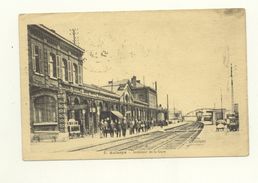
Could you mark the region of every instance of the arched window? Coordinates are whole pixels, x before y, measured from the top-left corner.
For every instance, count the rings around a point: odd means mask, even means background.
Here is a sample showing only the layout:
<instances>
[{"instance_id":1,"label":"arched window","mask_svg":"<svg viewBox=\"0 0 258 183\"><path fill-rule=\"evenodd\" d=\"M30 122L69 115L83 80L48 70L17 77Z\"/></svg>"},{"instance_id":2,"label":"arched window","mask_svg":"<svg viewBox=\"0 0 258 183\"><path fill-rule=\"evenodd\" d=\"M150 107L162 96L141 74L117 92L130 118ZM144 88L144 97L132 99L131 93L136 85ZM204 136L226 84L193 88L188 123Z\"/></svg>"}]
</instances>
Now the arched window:
<instances>
[{"instance_id":1,"label":"arched window","mask_svg":"<svg viewBox=\"0 0 258 183\"><path fill-rule=\"evenodd\" d=\"M78 85L78 66L75 64L73 64L73 77L74 83L77 83Z\"/></svg>"},{"instance_id":2,"label":"arched window","mask_svg":"<svg viewBox=\"0 0 258 183\"><path fill-rule=\"evenodd\" d=\"M108 111L108 106L106 102L104 102L103 105L103 111Z\"/></svg>"},{"instance_id":3,"label":"arched window","mask_svg":"<svg viewBox=\"0 0 258 183\"><path fill-rule=\"evenodd\" d=\"M125 95L125 102L128 103L129 101L129 96L127 95Z\"/></svg>"},{"instance_id":4,"label":"arched window","mask_svg":"<svg viewBox=\"0 0 258 183\"><path fill-rule=\"evenodd\" d=\"M81 104L79 103L79 99L77 98L74 99L74 104L77 105Z\"/></svg>"},{"instance_id":5,"label":"arched window","mask_svg":"<svg viewBox=\"0 0 258 183\"><path fill-rule=\"evenodd\" d=\"M103 109L103 105L101 101L99 104L99 107L100 113Z\"/></svg>"},{"instance_id":6,"label":"arched window","mask_svg":"<svg viewBox=\"0 0 258 183\"><path fill-rule=\"evenodd\" d=\"M50 96L41 96L37 98L36 98L34 102L35 110L34 122L38 123L45 122L56 122L56 102L54 98Z\"/></svg>"},{"instance_id":7,"label":"arched window","mask_svg":"<svg viewBox=\"0 0 258 183\"><path fill-rule=\"evenodd\" d=\"M56 60L56 55L52 53L50 53L50 62L49 60L50 64L49 62L50 66L50 76L56 78L57 78L57 67L56 69L57 65Z\"/></svg>"},{"instance_id":8,"label":"arched window","mask_svg":"<svg viewBox=\"0 0 258 183\"><path fill-rule=\"evenodd\" d=\"M68 81L68 64L66 59L63 59L62 63L63 63L62 67L63 66L62 68L63 72L62 70L63 76L63 80Z\"/></svg>"}]
</instances>

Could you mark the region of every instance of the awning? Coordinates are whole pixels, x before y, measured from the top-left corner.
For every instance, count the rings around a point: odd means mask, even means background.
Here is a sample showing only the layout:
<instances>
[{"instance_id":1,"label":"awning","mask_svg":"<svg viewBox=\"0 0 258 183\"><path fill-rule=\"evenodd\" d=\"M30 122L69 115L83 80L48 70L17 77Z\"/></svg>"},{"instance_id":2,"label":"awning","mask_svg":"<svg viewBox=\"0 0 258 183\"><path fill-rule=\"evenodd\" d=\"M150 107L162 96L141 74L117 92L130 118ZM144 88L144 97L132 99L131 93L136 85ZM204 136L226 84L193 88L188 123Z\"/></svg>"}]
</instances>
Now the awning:
<instances>
[{"instance_id":1,"label":"awning","mask_svg":"<svg viewBox=\"0 0 258 183\"><path fill-rule=\"evenodd\" d=\"M123 119L123 115L118 111L111 111L111 113L118 117L118 118Z\"/></svg>"}]
</instances>

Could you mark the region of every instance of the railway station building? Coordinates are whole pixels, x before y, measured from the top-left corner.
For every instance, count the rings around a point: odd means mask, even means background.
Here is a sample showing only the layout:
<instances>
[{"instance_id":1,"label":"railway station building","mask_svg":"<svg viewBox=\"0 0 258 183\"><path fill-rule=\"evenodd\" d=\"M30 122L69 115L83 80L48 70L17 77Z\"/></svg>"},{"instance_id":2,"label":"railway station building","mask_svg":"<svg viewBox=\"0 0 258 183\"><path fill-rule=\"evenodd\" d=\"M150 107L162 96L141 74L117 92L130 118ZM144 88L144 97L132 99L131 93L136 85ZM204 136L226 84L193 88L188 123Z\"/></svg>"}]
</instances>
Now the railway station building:
<instances>
[{"instance_id":1,"label":"railway station building","mask_svg":"<svg viewBox=\"0 0 258 183\"><path fill-rule=\"evenodd\" d=\"M148 86L146 86L139 81L141 80L137 80L136 76L134 76L130 79L125 79L118 81L110 81L109 80L108 85L102 87L110 91L115 93L120 96L120 101L123 105L122 110L122 114L129 120L152 120L157 122L162 119L158 116L162 116L167 115L166 110L164 110L158 106L157 101L157 83L155 83L155 89ZM163 113L165 115L159 115L159 113Z\"/></svg>"},{"instance_id":2,"label":"railway station building","mask_svg":"<svg viewBox=\"0 0 258 183\"><path fill-rule=\"evenodd\" d=\"M69 140L68 121L72 119L78 122L80 129L82 135L91 135L98 132L100 120L111 114L128 121L133 119L144 120L153 120L157 121L159 113L167 113L167 110L159 108L157 104L157 90L143 85L133 76L131 80L125 80L118 82L111 83L106 87L102 87L84 83L83 78L83 56L85 50L57 33L53 30L43 25L35 24L27 26L28 34L28 57L30 108L30 118L31 138L41 135L45 139L55 136L57 140L64 141Z\"/></svg>"}]
</instances>

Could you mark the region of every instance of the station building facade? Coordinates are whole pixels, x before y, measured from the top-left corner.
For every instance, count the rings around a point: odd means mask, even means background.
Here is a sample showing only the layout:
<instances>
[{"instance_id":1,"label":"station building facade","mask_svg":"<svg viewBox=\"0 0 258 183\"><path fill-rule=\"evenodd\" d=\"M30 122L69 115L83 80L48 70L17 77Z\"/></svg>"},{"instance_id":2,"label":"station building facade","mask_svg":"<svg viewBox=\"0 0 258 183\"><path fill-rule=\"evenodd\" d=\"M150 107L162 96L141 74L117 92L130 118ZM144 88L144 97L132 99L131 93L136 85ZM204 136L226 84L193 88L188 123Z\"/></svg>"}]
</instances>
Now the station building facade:
<instances>
[{"instance_id":1,"label":"station building facade","mask_svg":"<svg viewBox=\"0 0 258 183\"><path fill-rule=\"evenodd\" d=\"M152 120L157 122L161 119L159 113L160 113L164 114L161 116L167 116L167 111L159 106L158 107L157 98L157 85L155 82L155 89L151 87L143 85L140 80L137 80L136 76L134 76L130 79L125 79L118 81L109 81L108 84L102 87L120 96L120 102L124 104L124 110L122 110L123 115L126 116L126 119L131 120Z\"/></svg>"},{"instance_id":2,"label":"station building facade","mask_svg":"<svg viewBox=\"0 0 258 183\"><path fill-rule=\"evenodd\" d=\"M46 26L37 24L27 26L28 34L29 94L30 96L30 123L32 139L35 134L41 133L48 134L57 134L58 140L69 140L68 121L71 119L78 121L82 135L94 134L98 132L98 127L100 120L107 116L103 114L112 112L119 117L123 116L127 120L137 119L142 120L157 120L158 113L166 113L166 109L161 109L157 107L157 91L149 87L142 88L137 86L136 80L133 76L132 80L128 80L120 85L112 91L107 88L94 85L87 84L83 82L83 61L84 49L76 45Z\"/></svg>"}]
</instances>

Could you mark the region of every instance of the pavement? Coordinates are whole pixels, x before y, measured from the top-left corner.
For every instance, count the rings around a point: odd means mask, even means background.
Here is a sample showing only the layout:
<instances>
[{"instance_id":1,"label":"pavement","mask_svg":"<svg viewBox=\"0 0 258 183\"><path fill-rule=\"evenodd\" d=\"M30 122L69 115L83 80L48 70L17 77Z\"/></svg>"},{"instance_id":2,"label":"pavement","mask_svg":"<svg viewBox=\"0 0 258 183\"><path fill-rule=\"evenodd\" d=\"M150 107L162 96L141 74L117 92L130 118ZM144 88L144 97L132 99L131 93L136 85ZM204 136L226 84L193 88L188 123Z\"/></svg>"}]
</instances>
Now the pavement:
<instances>
[{"instance_id":1,"label":"pavement","mask_svg":"<svg viewBox=\"0 0 258 183\"><path fill-rule=\"evenodd\" d=\"M237 149L241 148L241 143L243 143L243 139L240 134L242 132L237 131L235 132L231 132L227 130L223 131L216 131L216 126L214 125L204 125L204 128L194 141L185 145L184 148L195 150L194 149L202 150L200 149L206 149L210 151L225 151L232 152L233 149Z\"/></svg>"},{"instance_id":2,"label":"pavement","mask_svg":"<svg viewBox=\"0 0 258 183\"><path fill-rule=\"evenodd\" d=\"M163 130L187 124L188 122L181 122L179 123L169 124L169 125L162 128L158 126L154 127L146 132L141 132L136 134L130 135L128 135L129 133L128 129L126 135L128 136L124 137L113 137L113 138L108 135L108 137L106 138L100 138L100 134L99 133L94 135L95 136L87 136L82 138L70 139L69 141L63 142L47 142L31 143L31 153L43 153L62 152L66 152L73 149L79 149L79 148L91 146L104 143L109 142L127 139L133 137L145 134L151 133L151 132Z\"/></svg>"}]
</instances>

